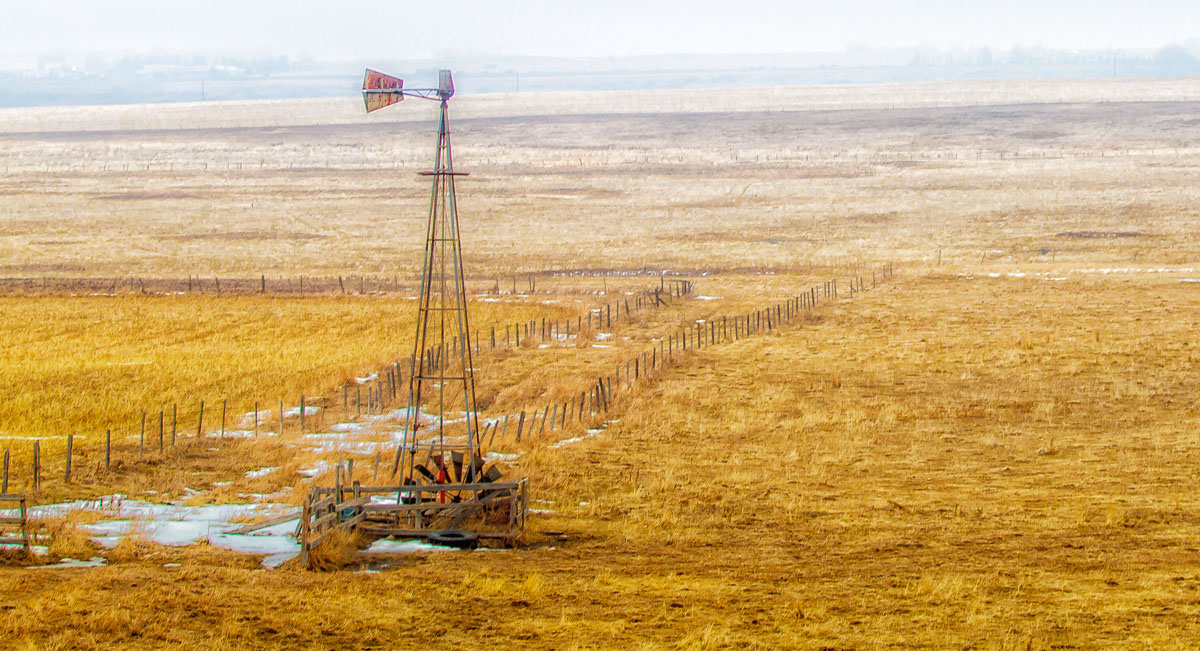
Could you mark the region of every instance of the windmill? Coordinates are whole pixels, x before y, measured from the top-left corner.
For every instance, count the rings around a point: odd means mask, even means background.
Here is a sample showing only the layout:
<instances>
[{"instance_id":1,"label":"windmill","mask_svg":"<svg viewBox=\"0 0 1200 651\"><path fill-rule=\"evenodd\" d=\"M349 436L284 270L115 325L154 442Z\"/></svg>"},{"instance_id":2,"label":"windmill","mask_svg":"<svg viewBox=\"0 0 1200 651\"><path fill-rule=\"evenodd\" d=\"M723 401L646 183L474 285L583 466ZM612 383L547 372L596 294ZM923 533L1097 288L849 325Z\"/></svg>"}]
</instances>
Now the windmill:
<instances>
[{"instance_id":1,"label":"windmill","mask_svg":"<svg viewBox=\"0 0 1200 651\"><path fill-rule=\"evenodd\" d=\"M464 281L462 254L454 179L467 173L454 172L448 118L448 103L455 90L450 70L440 70L438 88L403 88L403 80L367 68L362 91L367 113L401 102L406 96L441 102L438 141L433 170L419 173L432 179L417 319L409 377L410 381L403 442L398 446L393 464L393 477L399 470L403 483L412 484L425 480L435 483L472 482L480 479L482 469L469 322Z\"/></svg>"}]
</instances>

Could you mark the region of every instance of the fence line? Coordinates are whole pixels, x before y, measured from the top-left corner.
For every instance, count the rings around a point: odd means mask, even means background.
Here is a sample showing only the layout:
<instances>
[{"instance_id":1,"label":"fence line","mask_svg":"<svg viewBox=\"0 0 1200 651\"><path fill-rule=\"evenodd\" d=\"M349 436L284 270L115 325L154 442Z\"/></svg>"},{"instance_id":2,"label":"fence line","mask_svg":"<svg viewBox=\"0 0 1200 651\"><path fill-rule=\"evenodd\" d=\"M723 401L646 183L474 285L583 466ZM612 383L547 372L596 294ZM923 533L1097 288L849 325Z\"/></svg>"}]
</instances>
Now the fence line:
<instances>
[{"instance_id":1,"label":"fence line","mask_svg":"<svg viewBox=\"0 0 1200 651\"><path fill-rule=\"evenodd\" d=\"M0 295L46 295L79 294L106 296L131 295L292 296L387 295L400 293L415 294L420 288L419 280L401 278L400 274L378 275L318 275L235 277L189 275L185 278L139 276L75 277L26 276L0 277ZM562 271L548 270L511 274L511 290L509 290L509 275L470 276L471 282L490 285L485 295L528 295L537 293L537 280L586 276L617 277L656 275L664 279L663 272L645 269L632 272L593 270ZM606 295L607 291L554 288L553 294Z\"/></svg>"},{"instance_id":2,"label":"fence line","mask_svg":"<svg viewBox=\"0 0 1200 651\"><path fill-rule=\"evenodd\" d=\"M527 413L524 409L517 413L491 418L480 434L481 444L486 438L489 448L499 431L501 442L506 438L510 418L516 418L515 442L521 442L523 431L534 432L540 412L542 426L538 430L539 438L544 434L546 421L550 418L550 432L608 411L616 393L622 388L622 367L625 371L624 385L628 390L651 373L673 364L684 354L714 345L735 342L747 337L773 331L812 311L826 300L839 298L839 285L836 278L813 287L784 301L742 314L724 315L698 321L659 340L658 344L617 365L614 374L598 376L590 388L564 401L546 404L542 409L533 408L526 428ZM894 267L889 264L872 270L869 286L865 276L852 276L848 284L849 296L870 290L893 277Z\"/></svg>"},{"instance_id":3,"label":"fence line","mask_svg":"<svg viewBox=\"0 0 1200 651\"><path fill-rule=\"evenodd\" d=\"M668 305L673 301L690 296L694 285L690 280L660 278L659 286L607 304L602 308L589 308L587 318L588 325L604 316L609 325L629 319L636 312ZM356 415L381 413L401 399L402 364L412 359L389 362L367 376L369 380L354 385L354 405ZM290 418L302 433L308 431L310 412L322 424L328 405L327 395L319 397L319 405L302 393L299 407L284 411L284 401L280 399L276 422L281 437ZM165 458L176 446L179 424L179 404L172 402L169 447L166 435L166 407L158 411L157 459ZM523 326L528 336L540 335L543 342L565 329L570 332L570 319L542 319L506 325L515 330ZM42 488L43 470L47 465L42 453L40 440L33 440L28 485L35 492ZM126 441L136 435L137 454L129 463L147 460L147 416L153 424L153 412L143 410L135 434L125 436ZM71 483L76 454L85 452L75 443L75 433L68 433L62 461L64 483ZM456 354L461 343L456 336L450 343L448 352L438 345L425 351L426 359L439 364L447 354ZM114 443L110 427L104 435L103 466L105 475L112 472ZM205 400L198 400L195 435L183 440L194 442L203 438L205 431ZM10 463L11 447L5 448L1 494L8 493L10 478L16 474ZM520 346L518 339L502 340L497 338L498 327L492 326L488 350ZM212 430L226 436L227 400L222 400L219 428ZM351 384L344 384L333 390L342 392L343 410L348 413ZM252 436L258 436L260 410L255 400ZM482 350L482 332L477 329L475 339L476 353ZM584 321L583 314L576 317L577 334ZM126 465L117 459L118 470ZM118 449L123 447L119 438L115 443ZM621 317L621 305L625 308L625 318ZM365 401L361 390L366 387ZM614 305L617 315L612 315Z\"/></svg>"},{"instance_id":4,"label":"fence line","mask_svg":"<svg viewBox=\"0 0 1200 651\"><path fill-rule=\"evenodd\" d=\"M499 432L501 442L507 437L510 419L516 419L514 441L531 436L543 437L548 429L553 432L608 411L622 385L622 368L627 389L689 352L775 330L818 307L825 300L839 298L839 283L835 277L781 302L743 313L699 320L668 335L653 346L617 365L614 374L599 375L589 387L566 400L547 403L542 407L490 419L478 438L490 446ZM605 328L622 319L621 309L627 321L635 312L669 305L671 300L689 296L694 288L692 281L676 279L655 289L614 301L588 311L589 325L593 318ZM363 384L355 384L355 414L379 414L400 399L401 361L389 362L372 378L376 386L366 383L367 394L365 402L362 395ZM287 418L293 418L301 433L307 431L309 407L322 425L328 405L326 396L320 396L320 407L302 393L299 407L285 412L283 400L279 400L278 436L285 434ZM848 284L849 296L871 289L894 276L892 264L873 270L869 287L864 276L852 276ZM526 336L556 337L563 321L542 319L540 330L537 321L515 324L515 329L524 328ZM41 490L43 463L39 439L33 441L29 484L34 492ZM68 434L64 459L64 483L71 483L75 434ZM110 428L104 436L103 465L105 475L112 471L113 443ZM11 444L4 452L0 495L9 493ZM165 408L159 411L158 458L166 458ZM205 402L200 399L195 436L183 439L192 444L203 439ZM141 416L136 463L145 458L146 411ZM178 404L172 404L170 450L177 448ZM341 385L344 412L349 415L349 384ZM223 400L219 433L226 435L226 404ZM255 401L253 437L258 435L259 412ZM521 342L505 339L505 345L516 346ZM433 360L440 360L443 351L438 350ZM578 315L577 328L582 325L583 315ZM489 348L500 348L498 339Z\"/></svg>"}]
</instances>

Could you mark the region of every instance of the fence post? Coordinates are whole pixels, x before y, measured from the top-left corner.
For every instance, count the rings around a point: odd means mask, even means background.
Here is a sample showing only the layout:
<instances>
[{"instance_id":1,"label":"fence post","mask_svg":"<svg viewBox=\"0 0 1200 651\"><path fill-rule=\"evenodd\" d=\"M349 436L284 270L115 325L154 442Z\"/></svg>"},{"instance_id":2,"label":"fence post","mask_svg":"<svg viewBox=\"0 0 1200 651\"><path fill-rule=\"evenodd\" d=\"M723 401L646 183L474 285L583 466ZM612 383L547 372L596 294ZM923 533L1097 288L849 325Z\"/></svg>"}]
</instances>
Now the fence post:
<instances>
[{"instance_id":1,"label":"fence post","mask_svg":"<svg viewBox=\"0 0 1200 651\"><path fill-rule=\"evenodd\" d=\"M40 441L35 440L33 450L33 486L35 490L40 489Z\"/></svg>"},{"instance_id":2,"label":"fence post","mask_svg":"<svg viewBox=\"0 0 1200 651\"><path fill-rule=\"evenodd\" d=\"M106 474L110 472L111 462L111 429L106 430L105 449L105 472Z\"/></svg>"},{"instance_id":3,"label":"fence post","mask_svg":"<svg viewBox=\"0 0 1200 651\"><path fill-rule=\"evenodd\" d=\"M10 448L6 447L3 459L3 473L2 484L0 484L0 494L8 493L9 476Z\"/></svg>"},{"instance_id":4,"label":"fence post","mask_svg":"<svg viewBox=\"0 0 1200 651\"><path fill-rule=\"evenodd\" d=\"M223 399L222 402L221 425L221 434L224 438L226 431L226 413L227 399Z\"/></svg>"},{"instance_id":5,"label":"fence post","mask_svg":"<svg viewBox=\"0 0 1200 651\"><path fill-rule=\"evenodd\" d=\"M202 399L200 402L196 438L199 439L202 433L202 429L204 412L204 402Z\"/></svg>"},{"instance_id":6,"label":"fence post","mask_svg":"<svg viewBox=\"0 0 1200 651\"><path fill-rule=\"evenodd\" d=\"M158 438L159 448L159 452L161 456L164 452L164 432L165 414L163 410L160 410L159 434Z\"/></svg>"},{"instance_id":7,"label":"fence post","mask_svg":"<svg viewBox=\"0 0 1200 651\"><path fill-rule=\"evenodd\" d=\"M306 396L302 394L300 398L300 425L301 433L304 433L306 430L305 415L306 409L305 404L306 400Z\"/></svg>"},{"instance_id":8,"label":"fence post","mask_svg":"<svg viewBox=\"0 0 1200 651\"><path fill-rule=\"evenodd\" d=\"M177 419L177 403L173 403L172 408L173 415L172 418L172 427L171 446L174 447L176 442L177 424L178 420Z\"/></svg>"},{"instance_id":9,"label":"fence post","mask_svg":"<svg viewBox=\"0 0 1200 651\"><path fill-rule=\"evenodd\" d=\"M73 440L73 434L68 434L67 441L65 469L65 482L68 483L70 482L72 466Z\"/></svg>"},{"instance_id":10,"label":"fence post","mask_svg":"<svg viewBox=\"0 0 1200 651\"><path fill-rule=\"evenodd\" d=\"M143 410L141 417L141 421L139 441L139 457L142 457L144 453L144 444L145 424L146 414Z\"/></svg>"},{"instance_id":11,"label":"fence post","mask_svg":"<svg viewBox=\"0 0 1200 651\"><path fill-rule=\"evenodd\" d=\"M519 414L516 436L516 441L520 443L524 423L526 415L523 409Z\"/></svg>"}]
</instances>

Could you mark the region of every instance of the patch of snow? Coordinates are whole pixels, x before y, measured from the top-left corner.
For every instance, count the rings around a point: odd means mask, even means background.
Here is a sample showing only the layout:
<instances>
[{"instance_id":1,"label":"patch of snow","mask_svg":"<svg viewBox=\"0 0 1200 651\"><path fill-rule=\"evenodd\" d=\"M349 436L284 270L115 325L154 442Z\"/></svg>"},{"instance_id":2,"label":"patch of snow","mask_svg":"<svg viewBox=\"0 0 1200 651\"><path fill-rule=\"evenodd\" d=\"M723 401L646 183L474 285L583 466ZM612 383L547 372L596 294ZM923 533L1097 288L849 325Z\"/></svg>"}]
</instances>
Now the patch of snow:
<instances>
[{"instance_id":1,"label":"patch of snow","mask_svg":"<svg viewBox=\"0 0 1200 651\"><path fill-rule=\"evenodd\" d=\"M255 422L255 417L257 414L259 424L264 423L269 420L272 412L269 410L261 410L258 412L248 412L242 415L238 426L244 429L248 428L252 428Z\"/></svg>"},{"instance_id":2,"label":"patch of snow","mask_svg":"<svg viewBox=\"0 0 1200 651\"><path fill-rule=\"evenodd\" d=\"M597 332L595 338L600 341L604 341L609 340L613 338L613 333Z\"/></svg>"},{"instance_id":3,"label":"patch of snow","mask_svg":"<svg viewBox=\"0 0 1200 651\"><path fill-rule=\"evenodd\" d=\"M694 297L696 300L709 301L718 300L722 300L723 297L698 295Z\"/></svg>"},{"instance_id":4,"label":"patch of snow","mask_svg":"<svg viewBox=\"0 0 1200 651\"><path fill-rule=\"evenodd\" d=\"M521 452L508 454L492 451L485 454L484 457L485 462L502 462L511 463L516 461L522 454Z\"/></svg>"},{"instance_id":5,"label":"patch of snow","mask_svg":"<svg viewBox=\"0 0 1200 651\"><path fill-rule=\"evenodd\" d=\"M310 468L302 469L298 471L298 474L311 478L314 478L330 470L331 464L324 460L319 460Z\"/></svg>"},{"instance_id":6,"label":"patch of snow","mask_svg":"<svg viewBox=\"0 0 1200 651\"><path fill-rule=\"evenodd\" d=\"M1180 279L1179 282L1184 283L1200 283L1200 279L1184 278L1186 279Z\"/></svg>"},{"instance_id":7,"label":"patch of snow","mask_svg":"<svg viewBox=\"0 0 1200 651\"><path fill-rule=\"evenodd\" d=\"M271 474L279 469L279 467L263 467L258 469L245 472L245 477L251 479L261 478Z\"/></svg>"},{"instance_id":8,"label":"patch of snow","mask_svg":"<svg viewBox=\"0 0 1200 651\"><path fill-rule=\"evenodd\" d=\"M584 435L582 436L565 439L549 445L548 448L555 449L568 445L580 442L588 438L600 435L603 430L599 429L588 429Z\"/></svg>"},{"instance_id":9,"label":"patch of snow","mask_svg":"<svg viewBox=\"0 0 1200 651\"><path fill-rule=\"evenodd\" d=\"M356 377L355 379L357 384L361 385L370 382L377 380L379 377L378 373L372 373L364 377Z\"/></svg>"},{"instance_id":10,"label":"patch of snow","mask_svg":"<svg viewBox=\"0 0 1200 651\"><path fill-rule=\"evenodd\" d=\"M366 549L366 553L395 554L422 552L447 552L460 551L456 548L432 544L417 540L398 541L382 539L374 542Z\"/></svg>"},{"instance_id":11,"label":"patch of snow","mask_svg":"<svg viewBox=\"0 0 1200 651\"><path fill-rule=\"evenodd\" d=\"M556 511L547 509L538 509L530 508L527 512L531 514L547 515L552 514L556 514Z\"/></svg>"},{"instance_id":12,"label":"patch of snow","mask_svg":"<svg viewBox=\"0 0 1200 651\"><path fill-rule=\"evenodd\" d=\"M321 408L317 406L306 405L304 408L304 415L309 416L316 415L320 412ZM300 406L289 408L284 411L284 416L290 418L300 416Z\"/></svg>"},{"instance_id":13,"label":"patch of snow","mask_svg":"<svg viewBox=\"0 0 1200 651\"><path fill-rule=\"evenodd\" d=\"M592 348L603 349L608 349L613 347L611 345L599 344L592 344Z\"/></svg>"},{"instance_id":14,"label":"patch of snow","mask_svg":"<svg viewBox=\"0 0 1200 651\"><path fill-rule=\"evenodd\" d=\"M244 553L269 554L298 551L299 545L291 536L296 520L262 530L252 535L234 535L226 532L242 526L232 521L237 518L271 516L292 507L272 503L189 506L174 504L160 504L126 499L120 494L95 500L83 500L35 507L29 510L32 517L61 516L73 511L93 511L116 519L80 524L79 528L91 535L92 540L107 548L115 547L123 538L134 534L143 536L155 543L168 546L185 546L204 540L215 546Z\"/></svg>"},{"instance_id":15,"label":"patch of snow","mask_svg":"<svg viewBox=\"0 0 1200 651\"><path fill-rule=\"evenodd\" d=\"M336 423L329 428L331 432L348 433L352 433L364 431L370 427L370 423L358 422L344 422L340 423Z\"/></svg>"},{"instance_id":16,"label":"patch of snow","mask_svg":"<svg viewBox=\"0 0 1200 651\"><path fill-rule=\"evenodd\" d=\"M297 552L284 552L271 554L263 558L262 565L266 568L271 569L275 569L287 561L298 556L300 552L296 551Z\"/></svg>"},{"instance_id":17,"label":"patch of snow","mask_svg":"<svg viewBox=\"0 0 1200 651\"><path fill-rule=\"evenodd\" d=\"M58 563L50 565L32 566L26 569L50 569L73 568L85 568L100 567L106 565L106 560L100 556L95 556L85 561L68 558L63 558Z\"/></svg>"}]
</instances>

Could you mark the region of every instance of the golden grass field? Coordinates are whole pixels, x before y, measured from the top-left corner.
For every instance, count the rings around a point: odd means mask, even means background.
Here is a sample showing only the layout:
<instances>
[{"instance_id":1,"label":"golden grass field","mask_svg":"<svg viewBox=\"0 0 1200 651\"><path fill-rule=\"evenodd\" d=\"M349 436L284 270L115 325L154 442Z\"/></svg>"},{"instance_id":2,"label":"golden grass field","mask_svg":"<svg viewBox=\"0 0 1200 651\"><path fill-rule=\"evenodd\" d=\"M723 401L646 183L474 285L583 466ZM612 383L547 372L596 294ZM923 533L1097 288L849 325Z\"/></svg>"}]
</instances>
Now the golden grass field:
<instances>
[{"instance_id":1,"label":"golden grass field","mask_svg":"<svg viewBox=\"0 0 1200 651\"><path fill-rule=\"evenodd\" d=\"M473 173L458 186L475 324L569 317L655 283L661 271L695 280L699 296L619 322L601 347L567 344L483 352L478 369L482 410L501 415L560 401L685 324L773 305L834 276L844 283L893 261L897 277L869 291L840 297L779 330L693 352L618 396L610 413L550 435L498 442L497 450L522 454L508 474L529 476L537 509L522 547L506 551L400 556L379 572L357 572L362 558L346 558L346 571L265 570L256 558L207 546L163 547L132 539L107 552L107 567L81 569L0 568L0 639L12 648L884 648L1194 648L1200 636L1200 350L1194 340L1200 312L1195 81L1144 82L1133 96L1097 97L1105 83L843 88L820 109L784 110L759 103L710 107L683 92L645 113L596 110L599 100L537 120L513 105L455 123L456 167ZM321 125L73 131L0 134L0 225L1 275L21 278L351 275L417 274L426 186L413 177L433 145L428 123L341 123ZM12 296L1 298L2 431L61 438L72 426L95 431L159 401L223 394L240 403L285 392L335 397L338 383L408 351L414 302L399 296ZM309 486L295 469L349 455L368 468L372 458L349 449L313 450L296 431L280 438L187 440L169 454L127 463L110 476L97 472L93 446L76 483L64 484L55 468L39 501L112 494L217 503L290 487L293 501ZM53 523L52 557L96 553L69 520ZM511 276L543 272L536 293L511 295ZM559 448L550 444L601 424L602 433ZM264 465L284 469L264 479L244 474Z\"/></svg>"}]
</instances>

